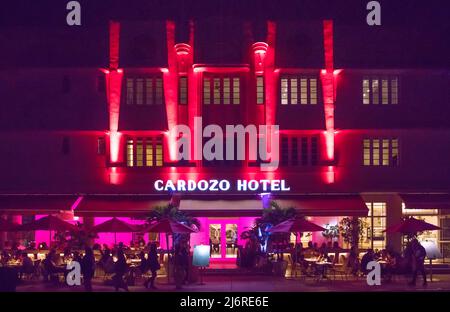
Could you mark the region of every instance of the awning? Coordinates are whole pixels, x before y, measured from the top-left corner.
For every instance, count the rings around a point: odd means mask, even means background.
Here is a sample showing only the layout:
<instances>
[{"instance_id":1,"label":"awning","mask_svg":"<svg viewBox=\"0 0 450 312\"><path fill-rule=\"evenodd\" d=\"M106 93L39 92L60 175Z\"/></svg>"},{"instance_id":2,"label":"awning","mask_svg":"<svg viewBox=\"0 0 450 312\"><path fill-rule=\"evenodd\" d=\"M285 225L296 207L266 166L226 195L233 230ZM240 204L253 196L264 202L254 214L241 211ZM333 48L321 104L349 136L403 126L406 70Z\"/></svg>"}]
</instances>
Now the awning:
<instances>
[{"instance_id":1,"label":"awning","mask_svg":"<svg viewBox=\"0 0 450 312\"><path fill-rule=\"evenodd\" d=\"M74 211L76 216L91 217L147 217L154 207L166 205L170 202L170 197L166 196L165 197L148 195L86 195Z\"/></svg>"},{"instance_id":2,"label":"awning","mask_svg":"<svg viewBox=\"0 0 450 312\"><path fill-rule=\"evenodd\" d=\"M450 209L450 195L446 193L439 193L441 194L433 193L422 193L420 194L400 194L400 196L403 200L406 209Z\"/></svg>"},{"instance_id":3,"label":"awning","mask_svg":"<svg viewBox=\"0 0 450 312\"><path fill-rule=\"evenodd\" d=\"M286 208L294 206L299 214L310 216L367 216L368 212L368 209L363 199L358 195L300 195L298 196L289 196L289 198L274 199L280 207Z\"/></svg>"},{"instance_id":4,"label":"awning","mask_svg":"<svg viewBox=\"0 0 450 312\"><path fill-rule=\"evenodd\" d=\"M4 213L9 214L31 215L42 214L52 214L70 210L72 206L77 200L78 196L74 195L24 195L20 194L8 195L0 194L0 214Z\"/></svg>"},{"instance_id":5,"label":"awning","mask_svg":"<svg viewBox=\"0 0 450 312\"><path fill-rule=\"evenodd\" d=\"M180 205L180 210L187 212L194 216L218 217L223 216L260 216L263 208L261 199L248 199L247 197L243 198L227 197L229 199L223 200L215 200L207 196L203 196L202 199L185 199L181 198Z\"/></svg>"}]
</instances>

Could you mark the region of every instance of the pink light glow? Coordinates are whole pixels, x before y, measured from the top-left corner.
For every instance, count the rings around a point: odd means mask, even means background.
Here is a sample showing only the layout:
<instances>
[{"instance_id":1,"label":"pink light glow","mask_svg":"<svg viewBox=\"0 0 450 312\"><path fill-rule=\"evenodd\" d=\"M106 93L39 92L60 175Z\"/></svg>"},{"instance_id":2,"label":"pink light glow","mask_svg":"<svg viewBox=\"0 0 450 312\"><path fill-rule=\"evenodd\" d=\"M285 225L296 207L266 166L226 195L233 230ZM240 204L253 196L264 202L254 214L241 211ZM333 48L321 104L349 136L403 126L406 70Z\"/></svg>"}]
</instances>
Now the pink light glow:
<instances>
[{"instance_id":1,"label":"pink light glow","mask_svg":"<svg viewBox=\"0 0 450 312\"><path fill-rule=\"evenodd\" d=\"M98 238L94 242L101 244L106 244L111 247L114 245L115 239L115 233L98 233ZM126 245L130 245L132 238L132 233L116 233L117 243L122 242ZM145 223L145 220L136 220L129 218L123 217L119 217L119 219L128 223L133 224L139 225ZM94 225L102 223L111 219L110 217L94 217ZM144 234L144 239L146 243L150 240L148 234Z\"/></svg>"},{"instance_id":2,"label":"pink light glow","mask_svg":"<svg viewBox=\"0 0 450 312\"><path fill-rule=\"evenodd\" d=\"M119 161L120 147L121 138L122 134L118 132L115 132L111 131L109 135L110 143L110 160L113 164L118 162Z\"/></svg>"}]
</instances>

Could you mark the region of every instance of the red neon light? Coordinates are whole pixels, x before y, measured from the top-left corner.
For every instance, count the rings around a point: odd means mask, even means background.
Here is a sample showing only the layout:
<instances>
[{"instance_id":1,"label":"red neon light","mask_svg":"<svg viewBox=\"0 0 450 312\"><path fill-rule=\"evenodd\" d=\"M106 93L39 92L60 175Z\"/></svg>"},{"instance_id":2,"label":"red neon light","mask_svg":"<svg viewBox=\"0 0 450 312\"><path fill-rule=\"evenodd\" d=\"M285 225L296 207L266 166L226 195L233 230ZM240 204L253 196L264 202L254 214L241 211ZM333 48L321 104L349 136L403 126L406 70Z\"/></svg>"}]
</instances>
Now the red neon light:
<instances>
[{"instance_id":1,"label":"red neon light","mask_svg":"<svg viewBox=\"0 0 450 312\"><path fill-rule=\"evenodd\" d=\"M270 125L274 125L276 120L276 104L277 100L276 87L276 81L278 73L275 72L275 48L276 30L276 26L275 22L269 21L267 24L267 37L266 41L268 45L265 60L265 70L264 74L265 82L265 90L266 94L265 99L266 117L265 124Z\"/></svg>"},{"instance_id":2,"label":"red neon light","mask_svg":"<svg viewBox=\"0 0 450 312\"><path fill-rule=\"evenodd\" d=\"M177 105L178 99L178 84L177 61L177 55L175 47L175 23L172 21L166 21L166 28L167 46L168 54L168 71L163 73L165 102L169 131L177 125L178 119ZM175 147L176 139L168 135L169 159L172 161L176 160Z\"/></svg>"},{"instance_id":3,"label":"red neon light","mask_svg":"<svg viewBox=\"0 0 450 312\"><path fill-rule=\"evenodd\" d=\"M123 75L123 70L118 68L119 64L119 45L120 23L116 22L110 22L109 28L110 34L109 51L110 53L109 58L110 68L103 71L106 75L106 79L107 89L106 87L109 116L109 123L110 155L110 163L116 163L119 161L120 149L120 134L118 131L120 109L121 87Z\"/></svg>"}]
</instances>

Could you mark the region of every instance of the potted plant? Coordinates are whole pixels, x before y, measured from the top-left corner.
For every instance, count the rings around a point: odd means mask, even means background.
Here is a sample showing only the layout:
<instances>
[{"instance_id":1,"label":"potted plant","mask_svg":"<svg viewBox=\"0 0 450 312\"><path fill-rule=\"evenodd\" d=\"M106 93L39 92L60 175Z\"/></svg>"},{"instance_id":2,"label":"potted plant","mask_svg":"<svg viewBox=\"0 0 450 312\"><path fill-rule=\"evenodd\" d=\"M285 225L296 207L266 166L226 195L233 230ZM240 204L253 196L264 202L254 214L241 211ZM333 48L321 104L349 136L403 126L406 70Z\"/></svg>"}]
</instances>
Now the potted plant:
<instances>
[{"instance_id":1,"label":"potted plant","mask_svg":"<svg viewBox=\"0 0 450 312\"><path fill-rule=\"evenodd\" d=\"M363 235L364 230L367 226L366 222L362 219L355 217L344 217L339 223L339 231L342 237L346 243L353 247L353 246L358 247L360 241Z\"/></svg>"}]
</instances>

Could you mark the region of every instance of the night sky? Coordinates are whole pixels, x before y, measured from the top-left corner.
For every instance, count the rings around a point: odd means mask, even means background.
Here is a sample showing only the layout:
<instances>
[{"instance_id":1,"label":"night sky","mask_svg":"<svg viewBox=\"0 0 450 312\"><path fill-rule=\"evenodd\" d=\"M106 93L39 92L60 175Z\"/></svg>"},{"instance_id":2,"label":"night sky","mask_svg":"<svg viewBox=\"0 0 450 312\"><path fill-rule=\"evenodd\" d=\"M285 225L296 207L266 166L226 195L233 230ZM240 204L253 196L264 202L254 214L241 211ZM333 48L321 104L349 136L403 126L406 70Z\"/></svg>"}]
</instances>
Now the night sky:
<instances>
[{"instance_id":1,"label":"night sky","mask_svg":"<svg viewBox=\"0 0 450 312\"><path fill-rule=\"evenodd\" d=\"M332 17L336 25L352 26L351 31L355 33L355 38L369 38L373 35L383 44L383 35L391 29L395 32L395 40L387 41L408 53L407 57L399 67L419 67L450 68L450 1L380 0L382 11L382 26L369 27L366 23L366 0L351 1L343 0L312 0L308 1L258 0L184 0L148 0L142 1L126 0L79 0L82 7L82 26L69 29L74 32L107 25L109 19L128 20L174 19L181 20L190 18L199 19L212 16L230 17L248 20L266 19L281 20L295 19L308 20L319 20ZM67 12L65 6L69 0L45 1L13 0L15 1L2 1L0 13L0 37L2 32L12 28L69 28L65 22ZM394 63L403 61L404 57L389 59L379 61L380 65Z\"/></svg>"}]
</instances>

